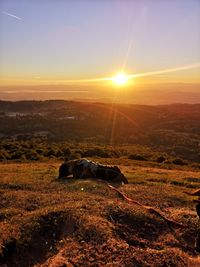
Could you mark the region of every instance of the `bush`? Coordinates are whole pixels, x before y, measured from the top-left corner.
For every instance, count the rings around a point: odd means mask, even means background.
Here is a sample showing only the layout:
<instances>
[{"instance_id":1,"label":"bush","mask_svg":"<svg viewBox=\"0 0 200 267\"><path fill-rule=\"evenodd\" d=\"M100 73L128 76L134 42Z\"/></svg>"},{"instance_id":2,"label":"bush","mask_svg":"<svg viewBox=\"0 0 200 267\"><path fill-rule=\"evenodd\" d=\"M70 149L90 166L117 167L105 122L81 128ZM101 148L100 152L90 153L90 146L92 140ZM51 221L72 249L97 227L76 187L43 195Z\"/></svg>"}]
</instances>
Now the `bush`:
<instances>
[{"instance_id":1,"label":"bush","mask_svg":"<svg viewBox=\"0 0 200 267\"><path fill-rule=\"evenodd\" d=\"M135 160L143 161L147 161L147 159L141 155L135 154L130 154L128 157L128 159Z\"/></svg>"},{"instance_id":2,"label":"bush","mask_svg":"<svg viewBox=\"0 0 200 267\"><path fill-rule=\"evenodd\" d=\"M191 166L195 168L196 168L200 169L200 164L196 163L193 163Z\"/></svg>"},{"instance_id":3,"label":"bush","mask_svg":"<svg viewBox=\"0 0 200 267\"><path fill-rule=\"evenodd\" d=\"M7 159L6 158L3 152L0 151L0 161Z\"/></svg>"},{"instance_id":4,"label":"bush","mask_svg":"<svg viewBox=\"0 0 200 267\"><path fill-rule=\"evenodd\" d=\"M40 158L36 151L34 150L30 150L26 152L25 155L26 159L29 160L39 160Z\"/></svg>"},{"instance_id":5,"label":"bush","mask_svg":"<svg viewBox=\"0 0 200 267\"><path fill-rule=\"evenodd\" d=\"M71 154L71 150L69 148L66 148L62 149L62 150L64 157L68 158Z\"/></svg>"},{"instance_id":6,"label":"bush","mask_svg":"<svg viewBox=\"0 0 200 267\"><path fill-rule=\"evenodd\" d=\"M173 163L169 160L165 160L164 163L167 164L171 164Z\"/></svg>"},{"instance_id":7,"label":"bush","mask_svg":"<svg viewBox=\"0 0 200 267\"><path fill-rule=\"evenodd\" d=\"M8 160L12 158L11 157L9 153L3 149L3 150L0 151L0 160L6 160L4 159Z\"/></svg>"},{"instance_id":8,"label":"bush","mask_svg":"<svg viewBox=\"0 0 200 267\"><path fill-rule=\"evenodd\" d=\"M85 157L93 157L95 156L103 158L108 158L110 156L108 152L106 150L99 148L92 148L94 149L89 149L85 151L82 152L82 156Z\"/></svg>"},{"instance_id":9,"label":"bush","mask_svg":"<svg viewBox=\"0 0 200 267\"><path fill-rule=\"evenodd\" d=\"M57 150L56 155L56 157L63 157L63 152L61 150Z\"/></svg>"},{"instance_id":10,"label":"bush","mask_svg":"<svg viewBox=\"0 0 200 267\"><path fill-rule=\"evenodd\" d=\"M181 159L179 158L175 158L177 159L172 160L172 163L178 165L187 165L187 163Z\"/></svg>"},{"instance_id":11,"label":"bush","mask_svg":"<svg viewBox=\"0 0 200 267\"><path fill-rule=\"evenodd\" d=\"M12 153L11 158L13 160L15 160L20 159L22 154L19 152L14 152L16 153Z\"/></svg>"},{"instance_id":12,"label":"bush","mask_svg":"<svg viewBox=\"0 0 200 267\"><path fill-rule=\"evenodd\" d=\"M81 157L82 156L78 153L72 153L69 158L66 158L66 160L70 160L69 159L71 160L76 159L80 159Z\"/></svg>"},{"instance_id":13,"label":"bush","mask_svg":"<svg viewBox=\"0 0 200 267\"><path fill-rule=\"evenodd\" d=\"M45 156L49 157L54 156L56 155L56 151L53 149L48 150L45 154Z\"/></svg>"},{"instance_id":14,"label":"bush","mask_svg":"<svg viewBox=\"0 0 200 267\"><path fill-rule=\"evenodd\" d=\"M36 149L36 152L41 155L44 153L44 150L39 148L40 149Z\"/></svg>"},{"instance_id":15,"label":"bush","mask_svg":"<svg viewBox=\"0 0 200 267\"><path fill-rule=\"evenodd\" d=\"M156 160L157 163L162 163L167 159L165 157L161 156L159 156Z\"/></svg>"}]
</instances>

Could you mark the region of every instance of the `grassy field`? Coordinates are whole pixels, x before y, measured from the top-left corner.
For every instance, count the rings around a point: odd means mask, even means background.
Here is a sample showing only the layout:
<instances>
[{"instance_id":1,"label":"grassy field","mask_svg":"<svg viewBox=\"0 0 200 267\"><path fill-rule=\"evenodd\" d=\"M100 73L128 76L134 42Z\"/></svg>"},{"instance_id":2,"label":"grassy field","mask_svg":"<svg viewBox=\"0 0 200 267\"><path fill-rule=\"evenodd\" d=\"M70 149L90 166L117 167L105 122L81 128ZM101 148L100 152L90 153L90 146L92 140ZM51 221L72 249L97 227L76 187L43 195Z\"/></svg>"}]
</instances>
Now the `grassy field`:
<instances>
[{"instance_id":1,"label":"grassy field","mask_svg":"<svg viewBox=\"0 0 200 267\"><path fill-rule=\"evenodd\" d=\"M193 168L182 166L163 168L158 164L144 163L126 159L120 166L130 183L119 188L123 193L145 205L153 206L166 217L172 219L185 225L185 228L181 228L169 226L165 221L141 207L129 203L124 200L115 192L109 189L105 184L90 180L75 180L71 179L63 181L56 180L60 163L55 161L43 163L1 163L0 168L0 266L8 267L47 266L55 267L68 266L134 266L138 267L155 266L200 266L200 258L194 248L198 227L198 220L191 197L183 193L183 191L191 192L200 187L200 173ZM107 159L106 163L113 164L112 160Z\"/></svg>"}]
</instances>

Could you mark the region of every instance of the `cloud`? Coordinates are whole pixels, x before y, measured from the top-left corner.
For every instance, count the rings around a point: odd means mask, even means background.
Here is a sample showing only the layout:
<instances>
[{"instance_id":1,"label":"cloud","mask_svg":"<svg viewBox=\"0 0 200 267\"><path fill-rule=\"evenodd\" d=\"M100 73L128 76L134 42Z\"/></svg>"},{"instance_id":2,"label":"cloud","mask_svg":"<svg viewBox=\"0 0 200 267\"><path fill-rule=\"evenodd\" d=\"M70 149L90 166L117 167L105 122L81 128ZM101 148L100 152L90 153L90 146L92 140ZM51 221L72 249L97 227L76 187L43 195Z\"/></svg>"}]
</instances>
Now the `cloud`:
<instances>
[{"instance_id":1,"label":"cloud","mask_svg":"<svg viewBox=\"0 0 200 267\"><path fill-rule=\"evenodd\" d=\"M1 12L5 15L9 16L18 20L23 20L23 19L13 14L9 13L5 11Z\"/></svg>"}]
</instances>

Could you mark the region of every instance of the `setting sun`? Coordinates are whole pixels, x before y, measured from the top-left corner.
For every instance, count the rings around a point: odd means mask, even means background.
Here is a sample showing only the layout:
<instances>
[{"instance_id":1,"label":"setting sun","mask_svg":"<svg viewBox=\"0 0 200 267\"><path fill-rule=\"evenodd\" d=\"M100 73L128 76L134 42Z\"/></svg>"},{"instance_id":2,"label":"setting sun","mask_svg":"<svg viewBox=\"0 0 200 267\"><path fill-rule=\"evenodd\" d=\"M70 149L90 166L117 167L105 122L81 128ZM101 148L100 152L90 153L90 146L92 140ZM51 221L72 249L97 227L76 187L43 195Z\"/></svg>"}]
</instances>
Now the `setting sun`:
<instances>
[{"instance_id":1,"label":"setting sun","mask_svg":"<svg viewBox=\"0 0 200 267\"><path fill-rule=\"evenodd\" d=\"M118 73L117 75L112 78L114 79L112 79L114 83L121 86L127 84L128 80L128 76L126 74L122 73Z\"/></svg>"}]
</instances>

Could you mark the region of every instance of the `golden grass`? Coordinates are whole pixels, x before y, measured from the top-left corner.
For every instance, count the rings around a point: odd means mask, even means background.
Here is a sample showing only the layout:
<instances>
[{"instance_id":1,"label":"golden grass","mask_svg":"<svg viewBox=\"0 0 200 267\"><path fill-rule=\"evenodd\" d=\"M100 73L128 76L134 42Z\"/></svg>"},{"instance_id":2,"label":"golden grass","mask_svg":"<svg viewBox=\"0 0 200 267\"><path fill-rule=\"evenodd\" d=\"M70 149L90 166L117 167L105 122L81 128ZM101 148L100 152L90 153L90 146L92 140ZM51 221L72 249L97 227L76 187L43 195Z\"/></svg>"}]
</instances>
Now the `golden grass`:
<instances>
[{"instance_id":1,"label":"golden grass","mask_svg":"<svg viewBox=\"0 0 200 267\"><path fill-rule=\"evenodd\" d=\"M200 173L188 168L184 168L177 170L160 169L159 166L136 166L133 161L129 161L120 167L128 178L130 183L120 188L125 194L143 204L155 207L168 217L186 225L186 229L177 229L169 228L166 222L138 206L131 205L118 197L115 192L111 191L103 184L90 180L76 180L72 179L64 181L57 181L59 162L33 163L13 163L0 165L0 249L1 253L0 264L6 263L8 267L13 266L55 266L109 266L198 266L199 260L194 248L195 239L198 228L198 222L194 206L191 197L182 192L200 187Z\"/></svg>"}]
</instances>

